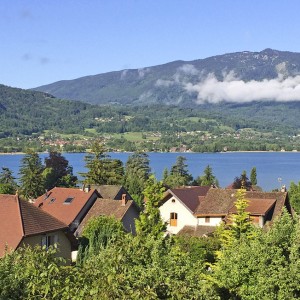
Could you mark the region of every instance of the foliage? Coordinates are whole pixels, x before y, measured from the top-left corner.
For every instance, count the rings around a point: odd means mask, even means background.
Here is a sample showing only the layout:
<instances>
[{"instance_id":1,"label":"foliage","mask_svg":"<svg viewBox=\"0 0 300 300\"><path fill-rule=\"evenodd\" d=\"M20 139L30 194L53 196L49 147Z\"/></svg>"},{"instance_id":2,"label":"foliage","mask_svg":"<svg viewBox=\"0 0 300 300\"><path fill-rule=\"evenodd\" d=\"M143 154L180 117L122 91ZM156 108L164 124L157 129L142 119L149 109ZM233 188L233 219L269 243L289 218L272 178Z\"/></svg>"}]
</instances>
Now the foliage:
<instances>
[{"instance_id":1,"label":"foliage","mask_svg":"<svg viewBox=\"0 0 300 300\"><path fill-rule=\"evenodd\" d=\"M0 194L15 194L17 190L18 187L14 177L13 178L12 172L9 168L3 167L2 166L2 171L0 174Z\"/></svg>"},{"instance_id":2,"label":"foliage","mask_svg":"<svg viewBox=\"0 0 300 300\"><path fill-rule=\"evenodd\" d=\"M122 223L113 217L103 216L98 216L90 219L85 226L80 239L79 252L78 250L77 262L79 265L83 263L92 256L97 254L104 248L108 246L108 244L115 242L124 236L124 229Z\"/></svg>"},{"instance_id":3,"label":"foliage","mask_svg":"<svg viewBox=\"0 0 300 300\"><path fill-rule=\"evenodd\" d=\"M128 158L125 168L125 173L123 183L125 187L129 193L141 208L143 204L143 193L146 183L149 178L150 173L149 158L147 153L136 152Z\"/></svg>"},{"instance_id":4,"label":"foliage","mask_svg":"<svg viewBox=\"0 0 300 300\"><path fill-rule=\"evenodd\" d=\"M110 158L106 153L104 146L99 141L95 141L93 145L90 154L85 155L86 168L88 169L88 173L80 173L85 178L84 182L88 184L104 185L105 184L119 184L121 183L124 171L122 162L119 160L114 160Z\"/></svg>"},{"instance_id":5,"label":"foliage","mask_svg":"<svg viewBox=\"0 0 300 300\"><path fill-rule=\"evenodd\" d=\"M146 183L146 187L144 191L145 201L145 206L144 211L140 214L140 218L136 220L135 224L136 226L136 231L139 236L147 237L150 235L155 237L159 237L163 235L163 232L166 228L166 224L164 224L161 218L159 209L158 208L159 203L163 198L163 194L165 189L162 183L157 181L153 174L151 175Z\"/></svg>"},{"instance_id":6,"label":"foliage","mask_svg":"<svg viewBox=\"0 0 300 300\"><path fill-rule=\"evenodd\" d=\"M200 186L209 186L213 185L218 186L218 181L214 175L213 174L212 169L209 165L204 169L204 173L202 176L198 176L194 181L194 183Z\"/></svg>"},{"instance_id":7,"label":"foliage","mask_svg":"<svg viewBox=\"0 0 300 300\"><path fill-rule=\"evenodd\" d=\"M164 184L171 188L188 185L190 184L193 178L191 174L188 171L186 162L186 158L182 156L178 156L176 160L176 162L171 168L169 175L165 178L164 179Z\"/></svg>"},{"instance_id":8,"label":"foliage","mask_svg":"<svg viewBox=\"0 0 300 300\"><path fill-rule=\"evenodd\" d=\"M240 176L235 178L233 184L233 188L236 189L243 189L250 190L252 186L251 182L248 178L245 169Z\"/></svg>"},{"instance_id":9,"label":"foliage","mask_svg":"<svg viewBox=\"0 0 300 300\"><path fill-rule=\"evenodd\" d=\"M76 186L77 177L73 175L73 170L69 163L67 159L61 155L61 153L54 151L50 151L49 156L45 158L45 168L44 172L45 182L45 189L51 189L55 187L72 187Z\"/></svg>"},{"instance_id":10,"label":"foliage","mask_svg":"<svg viewBox=\"0 0 300 300\"><path fill-rule=\"evenodd\" d=\"M251 169L250 180L252 186L256 186L257 184L257 174L256 167L254 167Z\"/></svg>"},{"instance_id":11,"label":"foliage","mask_svg":"<svg viewBox=\"0 0 300 300\"><path fill-rule=\"evenodd\" d=\"M288 193L291 204L291 205L293 208L297 213L298 214L300 214L300 182L297 184L291 181Z\"/></svg>"},{"instance_id":12,"label":"foliage","mask_svg":"<svg viewBox=\"0 0 300 300\"><path fill-rule=\"evenodd\" d=\"M44 167L38 154L32 150L28 150L22 159L22 164L20 168L19 174L21 175L20 179L22 195L27 199L35 199L39 196L43 194L44 190L44 179L43 175Z\"/></svg>"}]
</instances>

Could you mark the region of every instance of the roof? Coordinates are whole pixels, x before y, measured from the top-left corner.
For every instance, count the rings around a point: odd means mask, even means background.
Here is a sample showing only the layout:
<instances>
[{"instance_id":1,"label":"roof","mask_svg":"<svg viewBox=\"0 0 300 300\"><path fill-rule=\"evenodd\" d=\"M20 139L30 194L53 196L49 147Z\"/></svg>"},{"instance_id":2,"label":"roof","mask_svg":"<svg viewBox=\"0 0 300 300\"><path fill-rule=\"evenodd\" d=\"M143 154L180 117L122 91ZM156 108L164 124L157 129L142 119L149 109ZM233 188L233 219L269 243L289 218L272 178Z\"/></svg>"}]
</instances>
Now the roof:
<instances>
[{"instance_id":1,"label":"roof","mask_svg":"<svg viewBox=\"0 0 300 300\"><path fill-rule=\"evenodd\" d=\"M206 195L210 188L210 186L189 186L187 187L182 187L173 189L169 189L166 193L166 195L164 199L167 200L171 197L169 196L174 196L177 198L187 207L194 213L196 209L200 203L200 199L204 197Z\"/></svg>"},{"instance_id":2,"label":"roof","mask_svg":"<svg viewBox=\"0 0 300 300\"><path fill-rule=\"evenodd\" d=\"M273 207L276 202L276 199L249 199L248 206L245 210L247 212L251 214L249 215L265 216L269 210ZM230 210L229 212L232 213L237 213L237 210L235 206L233 206Z\"/></svg>"},{"instance_id":3,"label":"roof","mask_svg":"<svg viewBox=\"0 0 300 300\"><path fill-rule=\"evenodd\" d=\"M290 211L288 199L287 192L269 192L247 191L245 194L245 199L249 200L249 205L246 211L253 215L264 215L274 207L274 210L272 216L272 222L276 216L280 215L281 212L284 206L288 206L288 210ZM197 209L194 215L201 216L227 215L229 212L234 213L234 204L236 200L235 193L233 190L223 189L210 189L207 194L203 199Z\"/></svg>"},{"instance_id":4,"label":"roof","mask_svg":"<svg viewBox=\"0 0 300 300\"><path fill-rule=\"evenodd\" d=\"M83 190L76 188L69 188L55 187L44 195L43 195L36 199L34 205L38 207L42 210L50 214L58 219L67 225L69 225L75 220L77 216L85 206L89 200L96 192L97 197L98 195L97 190L90 190L87 192Z\"/></svg>"},{"instance_id":5,"label":"roof","mask_svg":"<svg viewBox=\"0 0 300 300\"><path fill-rule=\"evenodd\" d=\"M135 206L135 204L133 200L128 200L124 206L122 205L122 201L120 200L106 199L97 199L85 217L82 221L77 230L77 234L81 234L83 230L89 219L93 217L104 216L112 216L119 220L122 220L126 213L129 209L131 206Z\"/></svg>"},{"instance_id":6,"label":"roof","mask_svg":"<svg viewBox=\"0 0 300 300\"><path fill-rule=\"evenodd\" d=\"M211 226L200 225L196 226L185 226L176 234L179 235L188 236L201 237L205 236L210 235L215 231L216 227L215 226Z\"/></svg>"},{"instance_id":7,"label":"roof","mask_svg":"<svg viewBox=\"0 0 300 300\"><path fill-rule=\"evenodd\" d=\"M120 199L116 199L117 196L120 191L122 191L122 193L125 193L131 198L126 200L132 200L132 199L129 194L122 185L91 185L92 188L97 190L101 197L101 198L105 199L109 199L122 200Z\"/></svg>"},{"instance_id":8,"label":"roof","mask_svg":"<svg viewBox=\"0 0 300 300\"><path fill-rule=\"evenodd\" d=\"M65 229L67 229L67 225L58 220L47 213L40 210L32 204L26 201L21 199L16 195L0 195L0 257L4 254L6 245L12 249L16 249L23 238L24 237Z\"/></svg>"}]
</instances>

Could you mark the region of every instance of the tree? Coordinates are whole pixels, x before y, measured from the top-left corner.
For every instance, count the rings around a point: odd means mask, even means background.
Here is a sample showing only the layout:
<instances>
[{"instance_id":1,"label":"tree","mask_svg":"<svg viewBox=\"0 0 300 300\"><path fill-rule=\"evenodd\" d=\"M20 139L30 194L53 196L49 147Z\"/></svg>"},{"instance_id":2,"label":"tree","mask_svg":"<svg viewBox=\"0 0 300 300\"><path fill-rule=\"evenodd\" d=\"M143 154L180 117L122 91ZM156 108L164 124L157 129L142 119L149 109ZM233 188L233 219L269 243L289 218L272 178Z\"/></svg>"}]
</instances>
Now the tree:
<instances>
[{"instance_id":1,"label":"tree","mask_svg":"<svg viewBox=\"0 0 300 300\"><path fill-rule=\"evenodd\" d=\"M2 166L2 171L0 174L0 194L15 194L17 189L17 184L14 177L13 178L12 172L9 168L3 167Z\"/></svg>"},{"instance_id":2,"label":"tree","mask_svg":"<svg viewBox=\"0 0 300 300\"><path fill-rule=\"evenodd\" d=\"M123 166L121 161L112 159L105 153L105 149L103 145L97 141L92 145L91 153L85 156L86 168L88 169L88 173L80 173L85 178L83 183L90 184L102 185L107 184L120 184L122 179L123 173Z\"/></svg>"},{"instance_id":3,"label":"tree","mask_svg":"<svg viewBox=\"0 0 300 300\"><path fill-rule=\"evenodd\" d=\"M45 185L46 189L51 189L55 187L72 187L76 186L77 177L73 175L73 168L69 164L68 160L63 157L60 152L52 151L49 153L49 157L45 158L45 165L46 167L44 171L45 181Z\"/></svg>"},{"instance_id":4,"label":"tree","mask_svg":"<svg viewBox=\"0 0 300 300\"><path fill-rule=\"evenodd\" d=\"M252 186L256 186L257 184L257 176L256 167L253 167L251 170L250 179Z\"/></svg>"},{"instance_id":5,"label":"tree","mask_svg":"<svg viewBox=\"0 0 300 300\"><path fill-rule=\"evenodd\" d=\"M213 176L212 168L208 165L204 170L204 175L200 176L196 178L195 183L200 186L209 186L214 185L218 186L218 181L214 175Z\"/></svg>"},{"instance_id":6,"label":"tree","mask_svg":"<svg viewBox=\"0 0 300 300\"><path fill-rule=\"evenodd\" d=\"M149 178L151 170L149 164L149 158L147 153L141 152L136 152L129 157L126 163L125 170L125 174L124 178L123 183L125 187L133 198L138 204L141 208L143 204L143 192L145 188L146 183Z\"/></svg>"},{"instance_id":7,"label":"tree","mask_svg":"<svg viewBox=\"0 0 300 300\"><path fill-rule=\"evenodd\" d=\"M182 156L178 156L176 160L176 163L171 167L170 174L165 178L164 179L164 184L165 184L171 188L173 188L179 186L189 185L193 179L192 175L188 172L188 167L186 163L186 158Z\"/></svg>"},{"instance_id":8,"label":"tree","mask_svg":"<svg viewBox=\"0 0 300 300\"><path fill-rule=\"evenodd\" d=\"M290 183L290 185L288 193L291 204L291 205L293 208L297 213L298 214L300 214L300 180L297 185L293 182Z\"/></svg>"},{"instance_id":9,"label":"tree","mask_svg":"<svg viewBox=\"0 0 300 300\"><path fill-rule=\"evenodd\" d=\"M239 189L243 188L247 190L250 190L252 186L251 182L248 178L245 169L240 176L235 178L234 182L233 183L233 188L235 189Z\"/></svg>"},{"instance_id":10,"label":"tree","mask_svg":"<svg viewBox=\"0 0 300 300\"><path fill-rule=\"evenodd\" d=\"M26 153L22 159L22 164L20 168L19 174L21 175L20 179L21 187L21 192L25 199L34 199L43 194L44 190L44 179L43 175L44 167L39 156L36 152L30 150L26 152Z\"/></svg>"},{"instance_id":11,"label":"tree","mask_svg":"<svg viewBox=\"0 0 300 300\"><path fill-rule=\"evenodd\" d=\"M138 235L143 236L151 235L157 237L162 236L163 232L166 228L166 224L162 221L158 207L159 203L163 198L163 194L165 190L164 186L163 186L162 182L157 181L154 175L151 175L146 183L146 187L144 191L145 201L145 207L144 211L140 214L140 218L136 220L136 231Z\"/></svg>"}]
</instances>

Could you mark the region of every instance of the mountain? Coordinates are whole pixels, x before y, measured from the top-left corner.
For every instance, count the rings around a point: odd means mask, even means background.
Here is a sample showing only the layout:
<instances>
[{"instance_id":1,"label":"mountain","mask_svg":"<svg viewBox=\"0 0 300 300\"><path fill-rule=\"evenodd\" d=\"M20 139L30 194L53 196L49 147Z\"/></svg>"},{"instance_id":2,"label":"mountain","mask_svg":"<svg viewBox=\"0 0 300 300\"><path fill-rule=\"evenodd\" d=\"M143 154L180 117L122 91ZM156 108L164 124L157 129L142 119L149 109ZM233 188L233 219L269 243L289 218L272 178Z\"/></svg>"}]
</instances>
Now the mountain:
<instances>
[{"instance_id":1,"label":"mountain","mask_svg":"<svg viewBox=\"0 0 300 300\"><path fill-rule=\"evenodd\" d=\"M184 106L198 103L227 101L232 102L259 100L300 100L300 99L286 99L285 89L286 85L285 79L300 75L300 53L266 49L260 52L251 52L247 51L227 54L191 61L176 61L156 66L118 71L83 77L77 79L61 81L38 87L32 90L45 92L64 99L79 100L93 104L106 104L110 103L143 105L156 103L180 105ZM267 83L276 84L278 94L271 93ZM241 88L232 92L235 85ZM262 90L261 94L255 93Z\"/></svg>"}]
</instances>

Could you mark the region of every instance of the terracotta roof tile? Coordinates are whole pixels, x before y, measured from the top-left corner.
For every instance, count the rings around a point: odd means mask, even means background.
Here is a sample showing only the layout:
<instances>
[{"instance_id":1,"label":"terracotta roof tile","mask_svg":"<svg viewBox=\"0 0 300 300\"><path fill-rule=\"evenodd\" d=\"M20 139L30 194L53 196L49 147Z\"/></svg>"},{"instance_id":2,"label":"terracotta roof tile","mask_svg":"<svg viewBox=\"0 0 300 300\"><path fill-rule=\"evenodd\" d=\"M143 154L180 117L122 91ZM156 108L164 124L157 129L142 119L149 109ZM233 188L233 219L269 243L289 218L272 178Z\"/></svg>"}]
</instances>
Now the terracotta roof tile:
<instances>
[{"instance_id":1,"label":"terracotta roof tile","mask_svg":"<svg viewBox=\"0 0 300 300\"><path fill-rule=\"evenodd\" d=\"M67 228L66 224L61 222L50 215L40 210L32 204L24 200L19 199L17 195L0 195L0 257L4 254L6 244L12 249L16 249L21 241L23 237L59 230Z\"/></svg>"},{"instance_id":2,"label":"terracotta roof tile","mask_svg":"<svg viewBox=\"0 0 300 300\"><path fill-rule=\"evenodd\" d=\"M38 207L42 210L46 212L63 222L67 225L69 225L75 220L77 216L84 207L89 200L95 193L98 195L97 191L93 189L87 192L77 188L67 188L55 187L47 193L47 196L43 195L36 199L34 205ZM67 199L67 203L65 202Z\"/></svg>"},{"instance_id":3,"label":"terracotta roof tile","mask_svg":"<svg viewBox=\"0 0 300 300\"><path fill-rule=\"evenodd\" d=\"M210 186L188 186L190 187L185 187L172 189L168 189L166 198L169 198L171 194L172 195L176 196L186 206L194 213L200 203L200 201L207 193L210 189Z\"/></svg>"}]
</instances>

